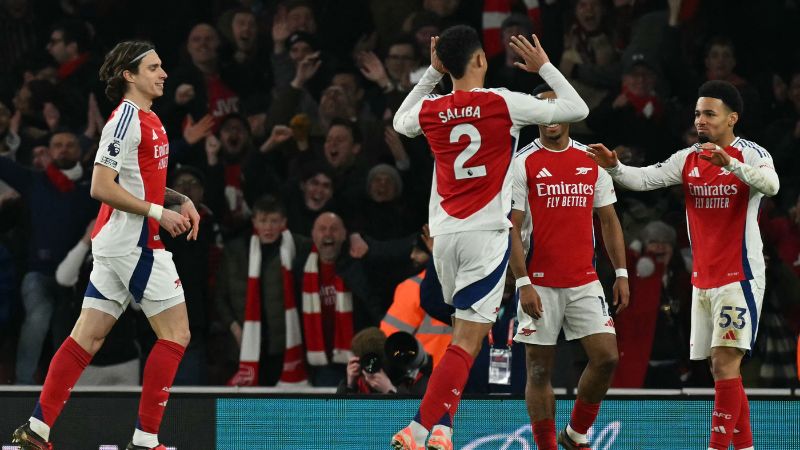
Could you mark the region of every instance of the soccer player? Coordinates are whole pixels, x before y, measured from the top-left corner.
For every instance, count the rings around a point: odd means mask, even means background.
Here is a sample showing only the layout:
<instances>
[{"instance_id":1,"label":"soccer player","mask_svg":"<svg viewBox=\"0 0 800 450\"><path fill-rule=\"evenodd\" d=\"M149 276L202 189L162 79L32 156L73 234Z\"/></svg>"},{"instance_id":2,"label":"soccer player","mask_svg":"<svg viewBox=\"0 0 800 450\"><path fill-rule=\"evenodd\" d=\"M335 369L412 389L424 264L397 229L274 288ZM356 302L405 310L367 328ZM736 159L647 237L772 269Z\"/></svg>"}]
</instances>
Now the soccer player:
<instances>
[{"instance_id":1,"label":"soccer player","mask_svg":"<svg viewBox=\"0 0 800 450\"><path fill-rule=\"evenodd\" d=\"M92 235L93 268L80 315L70 335L54 355L39 399L29 420L14 432L12 441L25 449L50 449L50 430L69 397L71 389L131 300L140 305L158 338L145 364L138 418L129 450L166 449L159 443L157 435L174 377L190 337L182 286L170 254L159 240L159 225L174 237L190 230L186 239L197 239L199 216L193 204L186 196L165 188L169 147L166 134L158 117L151 109L153 100L162 95L167 76L152 44L138 41L120 42L108 53L100 70L100 78L107 83L106 94L112 102L121 102L103 129L92 175L91 196L103 202ZM180 206L179 213L164 206Z\"/></svg>"},{"instance_id":2,"label":"soccer player","mask_svg":"<svg viewBox=\"0 0 800 450\"><path fill-rule=\"evenodd\" d=\"M567 340L580 339L589 359L579 382L577 395L569 425L558 436L558 441L568 450L590 448L586 435L598 414L601 402L612 380L618 357L614 323L594 267L595 239L592 212L596 211L600 221L603 240L617 276L613 288L613 303L620 313L628 304L629 292L622 230L613 205L616 201L612 178L586 157L586 146L569 138L569 123L539 125L540 137L520 151L513 163L512 255L510 265L516 277L533 277L533 284L521 287L532 295L521 296L517 314L520 323L514 340L525 344L527 365L526 401L537 449L556 450L555 399L550 380L554 361L557 340L562 327ZM548 85L540 85L534 92L540 99L553 99L557 96ZM526 267L525 252L529 259Z\"/></svg>"},{"instance_id":3,"label":"soccer player","mask_svg":"<svg viewBox=\"0 0 800 450\"><path fill-rule=\"evenodd\" d=\"M411 138L424 132L435 158L435 166L429 211L430 233L434 239L433 256L446 301L456 307L452 341L433 373L417 414L411 423L392 437L391 446L395 449L424 449L430 431L427 448L438 450L452 449L452 421L472 364L499 310L510 250L509 239L511 196L510 166L521 126L537 123L558 123L582 120L588 113L588 107L548 59L534 35L532 45L523 35L512 37L511 47L525 61L516 63L518 67L529 72L538 72L557 91L558 99L542 100L530 95L483 87L487 63L477 32L468 26L454 26L431 40L431 65L397 111L393 124L396 131ZM455 90L447 95L428 95L445 73L449 73Z\"/></svg>"},{"instance_id":4,"label":"soccer player","mask_svg":"<svg viewBox=\"0 0 800 450\"><path fill-rule=\"evenodd\" d=\"M753 449L753 443L749 417L749 406L740 375L740 366L744 353L751 350L756 337L765 284L765 263L757 218L760 201L764 195L773 196L779 191L779 180L768 152L755 143L736 136L733 131L742 113L742 99L737 88L728 82L716 80L704 83L699 89L694 121L701 143L679 151L664 162L643 168L625 166L619 162L616 154L601 144L590 145L590 155L623 187L641 191L682 184L684 192L693 259L692 278L693 288L690 345L690 359L697 360L711 358L711 369L715 383L715 400L709 449L727 449L732 440L735 449Z\"/></svg>"}]
</instances>

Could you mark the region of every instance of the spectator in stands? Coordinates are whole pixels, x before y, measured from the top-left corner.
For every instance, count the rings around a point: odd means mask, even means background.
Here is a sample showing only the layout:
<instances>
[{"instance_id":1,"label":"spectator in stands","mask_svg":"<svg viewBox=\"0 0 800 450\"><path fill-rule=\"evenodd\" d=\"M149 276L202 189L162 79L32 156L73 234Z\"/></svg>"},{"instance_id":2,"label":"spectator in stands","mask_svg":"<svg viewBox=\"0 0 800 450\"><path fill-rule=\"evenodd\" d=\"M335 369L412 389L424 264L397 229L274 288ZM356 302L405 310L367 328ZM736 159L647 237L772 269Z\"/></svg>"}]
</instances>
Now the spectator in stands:
<instances>
[{"instance_id":1,"label":"spectator in stands","mask_svg":"<svg viewBox=\"0 0 800 450\"><path fill-rule=\"evenodd\" d=\"M239 7L225 13L221 20L220 29L227 42L221 51L222 65L229 71L237 74L237 79L240 84L241 106L246 106L251 110L260 110L265 111L269 105L270 89L272 85L272 72L269 66L269 52L261 38L257 25L255 12L244 7Z\"/></svg>"},{"instance_id":2,"label":"spectator in stands","mask_svg":"<svg viewBox=\"0 0 800 450\"><path fill-rule=\"evenodd\" d=\"M206 163L203 169L206 180L206 203L219 219L226 236L236 233L246 226L251 211L245 197L246 187L246 166L242 164L254 150L247 120L239 114L230 114L221 120L219 128L218 136L208 136L205 141Z\"/></svg>"},{"instance_id":3,"label":"spectator in stands","mask_svg":"<svg viewBox=\"0 0 800 450\"><path fill-rule=\"evenodd\" d=\"M332 122L326 137L324 147L324 156L326 160L334 170L334 187L335 201L339 207L348 209L347 215L352 216L352 208L357 207L365 195L366 177L366 170L357 158L361 150L361 134L357 125L347 120L336 119Z\"/></svg>"},{"instance_id":4,"label":"spectator in stands","mask_svg":"<svg viewBox=\"0 0 800 450\"><path fill-rule=\"evenodd\" d=\"M285 299L287 295L295 295L295 291L285 292L287 277L292 277L291 272L282 271L282 252L287 253L292 246L296 255L308 255L311 243L308 238L286 230L286 213L283 205L272 196L264 196L254 203L252 220L253 233L236 238L226 244L217 278L217 287L214 301L219 320L230 332L232 339L225 354L229 365L238 362L242 340L247 298L256 294L248 284L249 267L255 262L251 259L259 256L260 270L256 276L259 284L259 296L261 315L259 319L261 324L260 347L255 349L260 355L258 362L258 379L253 381L255 385L272 386L279 381L283 365L283 358L286 345ZM297 266L305 261L291 259L291 265ZM245 384L241 376L235 384ZM253 245L254 239L258 240L256 249Z\"/></svg>"},{"instance_id":5,"label":"spectator in stands","mask_svg":"<svg viewBox=\"0 0 800 450\"><path fill-rule=\"evenodd\" d=\"M28 269L23 279L21 291L25 315L18 347L16 374L18 384L34 384L36 371L44 340L49 330L56 299L55 269L83 234L87 224L97 212L97 204L89 195L90 172L79 165L80 151L77 138L72 132L62 131L51 135L48 152L52 162L44 171L34 171L22 166L7 158L0 158L0 178L23 196L30 212L31 239L29 244Z\"/></svg>"},{"instance_id":6,"label":"spectator in stands","mask_svg":"<svg viewBox=\"0 0 800 450\"><path fill-rule=\"evenodd\" d=\"M191 339L184 353L174 381L174 385L203 385L208 383L208 372L207 341L209 333L209 321L208 311L212 301L211 281L217 269L216 265L219 260L222 240L220 229L211 210L204 204L205 180L201 171L191 166L181 166L171 174L169 188L185 194L194 204L200 216L199 231L195 240L187 240L185 234L174 237L162 229L160 237L166 249L170 251L184 290L191 335Z\"/></svg>"},{"instance_id":7,"label":"spectator in stands","mask_svg":"<svg viewBox=\"0 0 800 450\"><path fill-rule=\"evenodd\" d=\"M317 24L311 3L305 0L294 0L286 3L284 8L280 6L273 20L272 31L273 50L271 57L271 64L276 88L282 88L287 86L294 76L295 72L295 65L291 62L297 58L291 54L292 47L288 40L294 33L301 32L313 35L317 30Z\"/></svg>"},{"instance_id":8,"label":"spectator in stands","mask_svg":"<svg viewBox=\"0 0 800 450\"><path fill-rule=\"evenodd\" d=\"M102 94L101 84L98 79L97 74L99 64L90 52L91 37L88 25L80 19L67 19L56 24L53 28L46 49L58 65L57 76L60 95L63 99L63 114L65 123L76 130L84 123L87 116L89 94L93 92L100 98L106 113L110 113L110 106Z\"/></svg>"},{"instance_id":9,"label":"spectator in stands","mask_svg":"<svg viewBox=\"0 0 800 450\"><path fill-rule=\"evenodd\" d=\"M760 138L761 114L760 96L754 86L741 76L734 72L737 63L735 46L730 38L722 36L715 36L706 44L704 61L705 71L705 80L720 80L727 81L736 86L742 97L744 110L747 111L738 125L739 131L749 138Z\"/></svg>"},{"instance_id":10,"label":"spectator in stands","mask_svg":"<svg viewBox=\"0 0 800 450\"><path fill-rule=\"evenodd\" d=\"M668 119L672 110L662 99L656 89L660 78L660 65L651 55L642 53L626 55L625 66L621 86L610 91L607 97L595 107L585 123L596 133L602 133L616 145L634 145L643 146L647 149L646 162L662 161L673 148L680 144L672 137L675 133L670 132Z\"/></svg>"},{"instance_id":11,"label":"spectator in stands","mask_svg":"<svg viewBox=\"0 0 800 450\"><path fill-rule=\"evenodd\" d=\"M411 81L411 73L419 67L419 56L416 43L410 36L402 36L391 42L382 63L374 52L365 52L360 55L358 61L360 70L364 77L375 84L387 98L387 105L392 111L396 110L413 85Z\"/></svg>"},{"instance_id":12,"label":"spectator in stands","mask_svg":"<svg viewBox=\"0 0 800 450\"><path fill-rule=\"evenodd\" d=\"M358 203L352 222L354 227L366 236L380 240L398 239L408 235L419 229L416 216L403 196L403 183L400 174L396 168L387 164L379 164L369 170L366 180L366 198Z\"/></svg>"},{"instance_id":13,"label":"spectator in stands","mask_svg":"<svg viewBox=\"0 0 800 450\"><path fill-rule=\"evenodd\" d=\"M293 232L305 235L311 235L311 229L319 213L336 210L333 200L334 192L333 171L325 161L316 161L305 166L299 182L299 189L289 186L287 196L287 208L288 226Z\"/></svg>"},{"instance_id":14,"label":"spectator in stands","mask_svg":"<svg viewBox=\"0 0 800 450\"><path fill-rule=\"evenodd\" d=\"M800 157L797 150L800 146L800 66L791 73L787 90L788 106L782 117L768 127L767 138L771 144L769 149L775 160L776 167L797 167L800 163ZM787 186L793 194L800 192L800 175L793 171L781 171L780 175L781 183Z\"/></svg>"},{"instance_id":15,"label":"spectator in stands","mask_svg":"<svg viewBox=\"0 0 800 450\"><path fill-rule=\"evenodd\" d=\"M333 213L325 212L316 219L312 232L313 247L310 252L298 256L302 262L302 271L296 279L298 295L301 317L304 324L303 336L311 383L315 386L337 386L345 376L345 368L352 354L350 344L354 334L364 328L377 325L384 314L383 300L375 295L370 288L370 281L365 273L363 261L351 258L344 247L347 236L347 231L341 218Z\"/></svg>"},{"instance_id":16,"label":"spectator in stands","mask_svg":"<svg viewBox=\"0 0 800 450\"><path fill-rule=\"evenodd\" d=\"M164 119L168 132L173 135L179 135L188 114L195 120L199 120L207 114L211 114L215 119L218 127L224 117L239 110L241 82L238 78L241 74L230 71L221 65L219 53L220 39L216 30L210 24L200 23L192 28L188 36L186 46L189 57L189 61L175 69L170 75L170 82L166 83L164 98L160 114Z\"/></svg>"},{"instance_id":17,"label":"spectator in stands","mask_svg":"<svg viewBox=\"0 0 800 450\"><path fill-rule=\"evenodd\" d=\"M519 70L514 64L518 59L514 53L509 49L508 44L511 40L511 36L530 36L533 31L531 20L525 14L513 13L503 20L501 27L501 44L502 52L492 57L488 62L488 67L486 77L486 87L501 87L520 92L531 92L539 82L536 75L526 71Z\"/></svg>"},{"instance_id":18,"label":"spectator in stands","mask_svg":"<svg viewBox=\"0 0 800 450\"><path fill-rule=\"evenodd\" d=\"M561 56L559 69L576 89L592 111L607 96L609 91L618 85L620 72L619 53L614 44L614 37L612 33L610 12L602 0L578 0L574 5L574 20L568 29L564 38L564 51ZM580 124L572 124L571 133L578 135L587 135L590 131Z\"/></svg>"}]
</instances>

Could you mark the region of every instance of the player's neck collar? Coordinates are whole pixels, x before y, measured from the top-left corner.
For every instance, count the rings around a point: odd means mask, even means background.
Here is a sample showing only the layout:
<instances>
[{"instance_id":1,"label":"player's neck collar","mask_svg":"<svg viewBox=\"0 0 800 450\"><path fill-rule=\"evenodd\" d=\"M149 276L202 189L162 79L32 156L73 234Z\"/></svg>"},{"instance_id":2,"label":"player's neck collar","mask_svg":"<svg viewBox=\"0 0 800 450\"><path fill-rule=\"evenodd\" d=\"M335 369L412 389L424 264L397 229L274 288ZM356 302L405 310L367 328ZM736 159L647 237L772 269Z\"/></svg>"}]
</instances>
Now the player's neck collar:
<instances>
[{"instance_id":1,"label":"player's neck collar","mask_svg":"<svg viewBox=\"0 0 800 450\"><path fill-rule=\"evenodd\" d=\"M560 149L553 149L548 147L543 144L541 139L537 137L536 141L537 145L538 146L543 149L553 152L563 152L572 147L573 145L573 140L571 137L568 141L567 144L564 148Z\"/></svg>"}]
</instances>

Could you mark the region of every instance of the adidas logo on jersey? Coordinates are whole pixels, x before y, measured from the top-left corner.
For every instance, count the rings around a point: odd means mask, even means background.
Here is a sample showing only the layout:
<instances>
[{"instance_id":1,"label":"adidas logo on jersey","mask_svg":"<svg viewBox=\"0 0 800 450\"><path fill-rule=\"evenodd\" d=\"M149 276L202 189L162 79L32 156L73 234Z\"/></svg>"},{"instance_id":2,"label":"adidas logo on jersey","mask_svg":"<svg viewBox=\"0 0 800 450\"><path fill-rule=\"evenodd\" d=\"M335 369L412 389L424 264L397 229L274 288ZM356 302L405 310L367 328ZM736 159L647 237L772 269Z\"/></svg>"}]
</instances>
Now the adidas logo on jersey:
<instances>
[{"instance_id":1,"label":"adidas logo on jersey","mask_svg":"<svg viewBox=\"0 0 800 450\"><path fill-rule=\"evenodd\" d=\"M576 168L576 175L586 175L593 168L589 167L580 167Z\"/></svg>"},{"instance_id":2,"label":"adidas logo on jersey","mask_svg":"<svg viewBox=\"0 0 800 450\"><path fill-rule=\"evenodd\" d=\"M688 176L691 177L700 177L699 171L698 167L694 167L689 173Z\"/></svg>"},{"instance_id":3,"label":"adidas logo on jersey","mask_svg":"<svg viewBox=\"0 0 800 450\"><path fill-rule=\"evenodd\" d=\"M553 175L549 172L547 168L542 168L536 176L537 180L539 178L552 177Z\"/></svg>"},{"instance_id":4,"label":"adidas logo on jersey","mask_svg":"<svg viewBox=\"0 0 800 450\"><path fill-rule=\"evenodd\" d=\"M728 330L722 337L723 340L737 340L737 337L734 331L735 330Z\"/></svg>"},{"instance_id":5,"label":"adidas logo on jersey","mask_svg":"<svg viewBox=\"0 0 800 450\"><path fill-rule=\"evenodd\" d=\"M719 176L725 176L730 174L731 172L723 168L721 168L721 170L719 174Z\"/></svg>"},{"instance_id":6,"label":"adidas logo on jersey","mask_svg":"<svg viewBox=\"0 0 800 450\"><path fill-rule=\"evenodd\" d=\"M720 433L722 434L726 434L726 431L724 426L714 426L716 427L712 427L712 432Z\"/></svg>"},{"instance_id":7,"label":"adidas logo on jersey","mask_svg":"<svg viewBox=\"0 0 800 450\"><path fill-rule=\"evenodd\" d=\"M154 129L152 131L152 138L153 140L157 140L158 139L158 135L156 133Z\"/></svg>"}]
</instances>

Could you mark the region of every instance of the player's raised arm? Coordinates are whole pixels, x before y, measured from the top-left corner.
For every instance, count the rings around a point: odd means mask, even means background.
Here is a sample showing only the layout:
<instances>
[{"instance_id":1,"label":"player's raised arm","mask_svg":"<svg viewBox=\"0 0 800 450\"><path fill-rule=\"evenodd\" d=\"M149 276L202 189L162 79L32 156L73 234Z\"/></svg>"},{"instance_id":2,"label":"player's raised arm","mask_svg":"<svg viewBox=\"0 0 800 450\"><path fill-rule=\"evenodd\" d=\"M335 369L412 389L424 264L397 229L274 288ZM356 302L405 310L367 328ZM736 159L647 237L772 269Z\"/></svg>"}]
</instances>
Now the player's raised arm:
<instances>
[{"instance_id":1,"label":"player's raised arm","mask_svg":"<svg viewBox=\"0 0 800 450\"><path fill-rule=\"evenodd\" d=\"M422 133L422 130L419 123L419 114L421 107L423 98L432 91L446 72L441 62L437 57L435 47L439 36L431 37L431 65L426 71L420 80L409 93L396 112L393 121L393 127L399 133L409 137L415 137Z\"/></svg>"},{"instance_id":2,"label":"player's raised arm","mask_svg":"<svg viewBox=\"0 0 800 450\"><path fill-rule=\"evenodd\" d=\"M588 116L589 109L576 90L571 86L567 80L549 60L536 35L532 35L533 44L522 35L512 36L510 46L523 61L514 63L519 69L534 73L538 73L553 90L558 98L547 100L541 100L526 94L509 92L511 99L510 106L517 111L512 111L512 118L524 125L575 122L582 120Z\"/></svg>"},{"instance_id":3,"label":"player's raised arm","mask_svg":"<svg viewBox=\"0 0 800 450\"><path fill-rule=\"evenodd\" d=\"M681 184L682 180L681 172L686 156L693 149L684 149L674 154L664 162L641 168L639 167L627 166L619 162L615 151L609 150L604 144L588 144L587 155L607 171L618 184L630 190L639 191L647 191L674 185Z\"/></svg>"}]
</instances>

